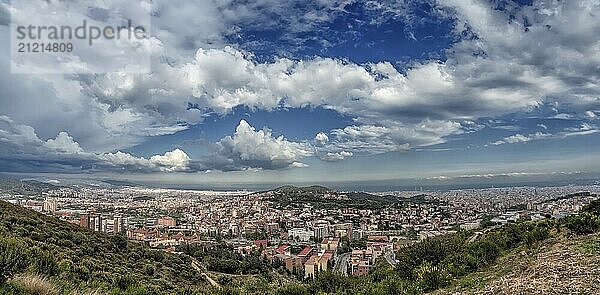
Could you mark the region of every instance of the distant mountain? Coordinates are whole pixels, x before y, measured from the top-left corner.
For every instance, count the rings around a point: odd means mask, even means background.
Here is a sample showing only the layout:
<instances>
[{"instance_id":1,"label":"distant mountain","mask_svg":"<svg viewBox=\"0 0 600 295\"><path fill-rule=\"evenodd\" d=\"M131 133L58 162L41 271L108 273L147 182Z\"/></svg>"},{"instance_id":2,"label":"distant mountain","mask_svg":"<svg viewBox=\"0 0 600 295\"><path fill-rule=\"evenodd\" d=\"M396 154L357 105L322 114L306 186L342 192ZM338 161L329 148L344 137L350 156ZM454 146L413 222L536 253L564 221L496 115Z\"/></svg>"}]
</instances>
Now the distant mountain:
<instances>
[{"instance_id":1,"label":"distant mountain","mask_svg":"<svg viewBox=\"0 0 600 295\"><path fill-rule=\"evenodd\" d=\"M134 187L139 186L141 185L132 182L119 180L114 180L110 179L112 180L103 180L102 182L109 184L113 186L130 187Z\"/></svg>"},{"instance_id":2,"label":"distant mountain","mask_svg":"<svg viewBox=\"0 0 600 295\"><path fill-rule=\"evenodd\" d=\"M38 195L44 192L57 188L58 186L48 183L38 181L34 180L21 180L9 178L0 178L0 193L16 194L25 195Z\"/></svg>"},{"instance_id":3,"label":"distant mountain","mask_svg":"<svg viewBox=\"0 0 600 295\"><path fill-rule=\"evenodd\" d=\"M287 186L282 186L275 189L271 190L272 192L291 193L322 193L333 192L334 190L326 187L317 185L302 187L298 187L290 185L285 185Z\"/></svg>"},{"instance_id":4,"label":"distant mountain","mask_svg":"<svg viewBox=\"0 0 600 295\"><path fill-rule=\"evenodd\" d=\"M36 294L194 294L189 290L203 290L207 285L205 279L192 266L192 259L186 255L177 255L158 250L154 250L140 244L130 242L124 237L95 232L0 200L0 294L30 294L26 292L18 292L18 285L28 283L19 281L23 275L30 280L45 281L48 288L61 291L53 292L40 292Z\"/></svg>"}]
</instances>

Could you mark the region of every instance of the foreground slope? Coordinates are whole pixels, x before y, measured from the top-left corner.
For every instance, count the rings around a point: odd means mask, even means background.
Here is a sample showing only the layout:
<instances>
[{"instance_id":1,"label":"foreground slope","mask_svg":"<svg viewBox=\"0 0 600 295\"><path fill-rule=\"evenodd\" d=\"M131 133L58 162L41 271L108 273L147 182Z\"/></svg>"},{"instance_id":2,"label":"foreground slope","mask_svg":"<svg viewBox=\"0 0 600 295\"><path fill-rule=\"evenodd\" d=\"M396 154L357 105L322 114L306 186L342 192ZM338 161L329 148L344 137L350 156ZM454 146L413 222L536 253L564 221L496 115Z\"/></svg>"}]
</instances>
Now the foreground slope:
<instances>
[{"instance_id":1,"label":"foreground slope","mask_svg":"<svg viewBox=\"0 0 600 295\"><path fill-rule=\"evenodd\" d=\"M106 293L171 294L185 290L202 289L207 284L199 273L192 268L190 258L184 255L177 255L150 249L145 246L129 242L123 237L97 233L21 207L0 201L0 294L24 293L15 282L15 278L34 275L45 278L57 293L67 294L76 291L97 291L102 294Z\"/></svg>"},{"instance_id":2,"label":"foreground slope","mask_svg":"<svg viewBox=\"0 0 600 295\"><path fill-rule=\"evenodd\" d=\"M581 237L577 237L562 235L546 240L534 249L521 249L498 259L497 263L485 271L474 273L459 280L451 287L436 293L437 294L546 294L550 293L557 294L594 294L600 284L600 234L594 234Z\"/></svg>"}]
</instances>

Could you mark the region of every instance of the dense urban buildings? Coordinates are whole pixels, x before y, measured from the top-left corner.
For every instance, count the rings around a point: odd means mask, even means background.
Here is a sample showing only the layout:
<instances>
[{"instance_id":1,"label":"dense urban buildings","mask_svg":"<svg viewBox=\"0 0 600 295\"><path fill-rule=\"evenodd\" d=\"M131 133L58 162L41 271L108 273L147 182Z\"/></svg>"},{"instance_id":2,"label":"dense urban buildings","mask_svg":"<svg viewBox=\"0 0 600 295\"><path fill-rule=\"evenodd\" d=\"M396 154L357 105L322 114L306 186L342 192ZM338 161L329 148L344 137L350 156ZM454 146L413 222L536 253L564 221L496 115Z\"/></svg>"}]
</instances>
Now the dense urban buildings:
<instances>
[{"instance_id":1,"label":"dense urban buildings","mask_svg":"<svg viewBox=\"0 0 600 295\"><path fill-rule=\"evenodd\" d=\"M439 191L400 191L382 192L360 195L367 200L385 198L386 202L368 206L356 206L362 202L347 203L357 192L338 192L324 188L315 190L289 189L254 193L246 191L221 192L123 187L104 188L96 187L60 187L38 195L3 194L0 199L57 217L93 231L125 236L131 240L146 243L152 247L175 252L175 246L186 244L217 245L217 240L226 243L238 252L245 254L260 250L263 258L273 263L279 263L291 273L303 278L315 278L320 272L330 269L344 274L359 276L367 274L378 258L382 257L394 265L394 250L426 238L455 232L461 230L475 230L485 225L549 218L561 218L575 213L598 196L600 189L598 185L583 186L494 188ZM295 203L293 198L299 194L308 201ZM324 201L333 202L337 206L326 206Z\"/></svg>"}]
</instances>

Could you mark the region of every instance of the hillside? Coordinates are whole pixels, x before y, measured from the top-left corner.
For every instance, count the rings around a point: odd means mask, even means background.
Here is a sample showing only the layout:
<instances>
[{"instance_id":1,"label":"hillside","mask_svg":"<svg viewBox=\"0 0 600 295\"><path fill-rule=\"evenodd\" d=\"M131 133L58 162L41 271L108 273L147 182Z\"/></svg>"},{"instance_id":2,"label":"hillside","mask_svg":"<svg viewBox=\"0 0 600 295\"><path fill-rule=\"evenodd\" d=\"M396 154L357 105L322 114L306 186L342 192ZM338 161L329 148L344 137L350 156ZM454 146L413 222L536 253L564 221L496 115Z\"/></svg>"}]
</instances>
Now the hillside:
<instances>
[{"instance_id":1,"label":"hillside","mask_svg":"<svg viewBox=\"0 0 600 295\"><path fill-rule=\"evenodd\" d=\"M272 190L258 193L270 195L270 199L277 207L296 206L302 206L306 204L319 208L332 208L349 207L361 209L375 209L400 202L396 197L390 196L381 196L363 192L339 192L329 188L321 186L295 187L296 186L283 186Z\"/></svg>"},{"instance_id":2,"label":"hillside","mask_svg":"<svg viewBox=\"0 0 600 295\"><path fill-rule=\"evenodd\" d=\"M76 291L118 294L171 294L186 290L202 289L206 284L200 274L191 267L191 260L188 256L171 254L161 251L153 250L141 245L129 242L123 237L96 233L42 214L0 201L0 294L29 294L22 290L19 276L39 274L45 283L55 291L46 294L72 294ZM36 280L36 276L25 280L25 283Z\"/></svg>"},{"instance_id":3,"label":"hillside","mask_svg":"<svg viewBox=\"0 0 600 295\"><path fill-rule=\"evenodd\" d=\"M555 294L592 294L597 291L597 287L600 282L600 233L575 238L564 235L546 240L536 249L520 249L500 258L495 265L484 271L471 274L455 282L452 287L433 293L437 294L545 294L551 291Z\"/></svg>"},{"instance_id":4,"label":"hillside","mask_svg":"<svg viewBox=\"0 0 600 295\"><path fill-rule=\"evenodd\" d=\"M14 194L29 195L38 195L49 190L57 188L58 187L48 183L46 183L33 180L23 180L25 181L9 178L0 178L0 193Z\"/></svg>"}]
</instances>

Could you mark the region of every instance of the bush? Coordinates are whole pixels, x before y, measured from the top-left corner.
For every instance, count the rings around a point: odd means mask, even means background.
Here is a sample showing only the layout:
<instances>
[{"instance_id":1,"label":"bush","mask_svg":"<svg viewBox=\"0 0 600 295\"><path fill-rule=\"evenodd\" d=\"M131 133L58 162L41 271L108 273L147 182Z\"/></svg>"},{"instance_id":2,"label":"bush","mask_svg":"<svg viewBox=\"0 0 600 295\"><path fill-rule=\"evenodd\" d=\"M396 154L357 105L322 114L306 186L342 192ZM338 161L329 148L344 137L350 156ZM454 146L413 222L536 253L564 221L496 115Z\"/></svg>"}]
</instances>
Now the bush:
<instances>
[{"instance_id":1,"label":"bush","mask_svg":"<svg viewBox=\"0 0 600 295\"><path fill-rule=\"evenodd\" d=\"M596 216L600 216L600 198L599 200L595 200L583 208L582 209L581 211L584 213L589 213Z\"/></svg>"},{"instance_id":2,"label":"bush","mask_svg":"<svg viewBox=\"0 0 600 295\"><path fill-rule=\"evenodd\" d=\"M36 273L45 275L52 276L58 273L58 264L55 257L49 252L36 247L31 250L31 259L32 267Z\"/></svg>"},{"instance_id":3,"label":"bush","mask_svg":"<svg viewBox=\"0 0 600 295\"><path fill-rule=\"evenodd\" d=\"M600 218L597 216L587 212L586 212L578 216L569 217L565 222L565 224L570 230L579 235L588 234L596 232L600 229Z\"/></svg>"},{"instance_id":4,"label":"bush","mask_svg":"<svg viewBox=\"0 0 600 295\"><path fill-rule=\"evenodd\" d=\"M305 286L297 284L288 284L290 285L286 285L283 287L278 289L276 292L277 295L307 295L311 294L308 289Z\"/></svg>"},{"instance_id":5,"label":"bush","mask_svg":"<svg viewBox=\"0 0 600 295\"><path fill-rule=\"evenodd\" d=\"M452 278L446 269L440 266L434 266L429 262L425 262L416 269L416 273L417 283L424 291L432 291L447 286L450 282Z\"/></svg>"},{"instance_id":6,"label":"bush","mask_svg":"<svg viewBox=\"0 0 600 295\"><path fill-rule=\"evenodd\" d=\"M7 279L13 276L17 273L24 270L28 264L28 252L26 247L21 243L16 240L12 239L4 239L0 238L0 284L4 283Z\"/></svg>"}]
</instances>

